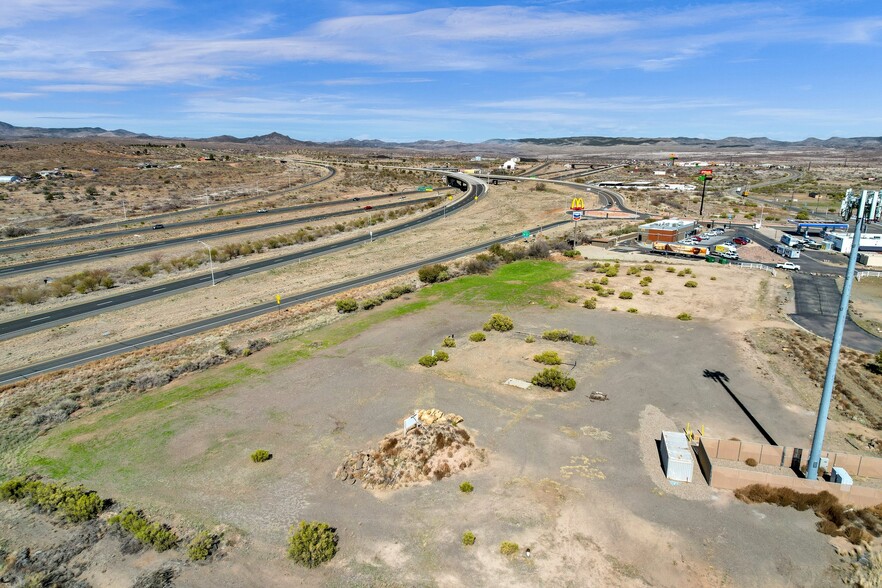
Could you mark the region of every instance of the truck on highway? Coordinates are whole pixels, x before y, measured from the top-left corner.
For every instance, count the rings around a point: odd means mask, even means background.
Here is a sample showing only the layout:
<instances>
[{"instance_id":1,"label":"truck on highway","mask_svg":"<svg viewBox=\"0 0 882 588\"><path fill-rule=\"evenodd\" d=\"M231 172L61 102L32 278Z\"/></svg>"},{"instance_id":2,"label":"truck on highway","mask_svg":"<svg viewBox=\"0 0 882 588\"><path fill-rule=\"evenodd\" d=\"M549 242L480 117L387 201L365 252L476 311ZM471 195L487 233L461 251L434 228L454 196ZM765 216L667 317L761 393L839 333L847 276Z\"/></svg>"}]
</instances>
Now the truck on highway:
<instances>
[{"instance_id":1,"label":"truck on highway","mask_svg":"<svg viewBox=\"0 0 882 588\"><path fill-rule=\"evenodd\" d=\"M780 255L787 258L795 259L800 257L800 252L798 249L780 244L776 244L771 247L771 250Z\"/></svg>"},{"instance_id":2,"label":"truck on highway","mask_svg":"<svg viewBox=\"0 0 882 588\"><path fill-rule=\"evenodd\" d=\"M802 238L791 235L786 233L781 236L780 242L787 246L793 247L802 243Z\"/></svg>"},{"instance_id":3,"label":"truck on highway","mask_svg":"<svg viewBox=\"0 0 882 588\"><path fill-rule=\"evenodd\" d=\"M654 242L652 251L655 253L678 255L692 257L705 257L708 253L708 247L692 245L686 245L675 243L670 243Z\"/></svg>"},{"instance_id":4,"label":"truck on highway","mask_svg":"<svg viewBox=\"0 0 882 588\"><path fill-rule=\"evenodd\" d=\"M735 246L723 244L716 244L713 249L714 253L725 254L723 253L733 254L737 254L737 249Z\"/></svg>"}]
</instances>

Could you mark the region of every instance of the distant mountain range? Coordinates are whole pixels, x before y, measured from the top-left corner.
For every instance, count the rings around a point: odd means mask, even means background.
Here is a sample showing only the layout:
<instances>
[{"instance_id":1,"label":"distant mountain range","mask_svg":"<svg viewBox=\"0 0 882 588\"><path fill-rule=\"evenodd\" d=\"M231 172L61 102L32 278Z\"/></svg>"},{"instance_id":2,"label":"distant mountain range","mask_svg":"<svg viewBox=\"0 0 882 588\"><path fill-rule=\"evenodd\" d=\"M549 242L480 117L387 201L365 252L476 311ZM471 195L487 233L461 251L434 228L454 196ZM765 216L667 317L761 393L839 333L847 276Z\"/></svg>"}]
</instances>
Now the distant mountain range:
<instances>
[{"instance_id":1,"label":"distant mountain range","mask_svg":"<svg viewBox=\"0 0 882 588\"><path fill-rule=\"evenodd\" d=\"M109 130L97 127L61 128L18 127L0 121L0 140L114 138L148 140L184 140L192 142L233 143L272 147L349 148L360 149L407 149L423 151L489 151L516 150L520 147L557 148L600 147L605 148L628 147L646 147L666 150L679 148L700 149L748 149L771 150L802 149L882 149L882 137L829 138L825 139L810 138L792 142L772 140L765 137L729 137L717 140L685 137L654 138L583 136L552 138L493 139L479 143L465 143L441 140L437 141L425 140L401 143L378 140L364 140L348 139L343 141L327 142L300 141L276 132L264 135L242 138L226 135L198 139L182 137L170 138L131 132L123 129Z\"/></svg>"}]
</instances>

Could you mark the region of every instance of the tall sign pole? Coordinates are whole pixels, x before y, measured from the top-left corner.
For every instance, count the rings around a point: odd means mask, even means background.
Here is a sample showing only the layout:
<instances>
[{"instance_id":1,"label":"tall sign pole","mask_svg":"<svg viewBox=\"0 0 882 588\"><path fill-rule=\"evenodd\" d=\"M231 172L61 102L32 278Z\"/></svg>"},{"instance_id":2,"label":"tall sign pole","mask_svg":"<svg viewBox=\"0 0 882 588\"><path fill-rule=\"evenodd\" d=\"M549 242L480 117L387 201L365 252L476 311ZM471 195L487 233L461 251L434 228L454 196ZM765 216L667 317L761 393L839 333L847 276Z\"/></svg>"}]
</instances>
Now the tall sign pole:
<instances>
[{"instance_id":1,"label":"tall sign pole","mask_svg":"<svg viewBox=\"0 0 882 588\"><path fill-rule=\"evenodd\" d=\"M842 340L845 322L848 314L848 307L857 258L868 195L872 195L870 220L875 220L878 209L879 192L863 191L859 201L849 188L842 203L841 214L844 220L849 220L852 214L852 209L857 205L858 213L855 221L854 238L848 264L826 372L810 454L807 466L806 479L816 480L820 463L820 455L823 443L831 398Z\"/></svg>"},{"instance_id":2,"label":"tall sign pole","mask_svg":"<svg viewBox=\"0 0 882 588\"><path fill-rule=\"evenodd\" d=\"M702 182L702 190L700 207L699 216L702 216L707 182L712 180L712 176L713 170L709 169L700 170L700 174L697 179Z\"/></svg>"}]
</instances>

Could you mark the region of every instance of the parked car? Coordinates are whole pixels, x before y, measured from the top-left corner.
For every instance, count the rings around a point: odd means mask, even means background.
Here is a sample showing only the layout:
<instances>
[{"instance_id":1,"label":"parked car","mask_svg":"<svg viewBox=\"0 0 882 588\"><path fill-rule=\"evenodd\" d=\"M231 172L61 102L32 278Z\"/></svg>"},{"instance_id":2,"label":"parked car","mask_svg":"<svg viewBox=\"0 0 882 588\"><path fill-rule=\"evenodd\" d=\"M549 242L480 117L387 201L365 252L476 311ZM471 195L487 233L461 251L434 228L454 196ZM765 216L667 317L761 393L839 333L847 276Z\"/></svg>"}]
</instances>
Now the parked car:
<instances>
[{"instance_id":1,"label":"parked car","mask_svg":"<svg viewBox=\"0 0 882 588\"><path fill-rule=\"evenodd\" d=\"M154 224L152 228L153 230L164 229L164 224L158 223L159 224Z\"/></svg>"},{"instance_id":2,"label":"parked car","mask_svg":"<svg viewBox=\"0 0 882 588\"><path fill-rule=\"evenodd\" d=\"M718 254L722 257L732 260L738 260L740 256L736 253L730 252L725 252L720 254Z\"/></svg>"},{"instance_id":3,"label":"parked car","mask_svg":"<svg viewBox=\"0 0 882 588\"><path fill-rule=\"evenodd\" d=\"M744 245L749 244L750 240L744 237L736 237L732 240L734 244L739 245Z\"/></svg>"},{"instance_id":4,"label":"parked car","mask_svg":"<svg viewBox=\"0 0 882 588\"><path fill-rule=\"evenodd\" d=\"M800 270L800 266L791 262L780 263L776 264L776 268L788 270L798 271Z\"/></svg>"}]
</instances>

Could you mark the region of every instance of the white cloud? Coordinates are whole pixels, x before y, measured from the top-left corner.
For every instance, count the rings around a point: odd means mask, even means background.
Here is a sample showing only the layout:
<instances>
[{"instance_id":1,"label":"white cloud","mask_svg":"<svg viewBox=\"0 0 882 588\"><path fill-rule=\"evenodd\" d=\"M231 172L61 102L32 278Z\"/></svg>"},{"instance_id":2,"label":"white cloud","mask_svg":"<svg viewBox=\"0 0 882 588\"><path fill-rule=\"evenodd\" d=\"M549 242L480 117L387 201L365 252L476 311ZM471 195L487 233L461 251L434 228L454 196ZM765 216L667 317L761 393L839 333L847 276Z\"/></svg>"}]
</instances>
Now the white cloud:
<instances>
[{"instance_id":1,"label":"white cloud","mask_svg":"<svg viewBox=\"0 0 882 588\"><path fill-rule=\"evenodd\" d=\"M21 100L34 97L40 96L40 93L28 92L0 92L0 99L11 100Z\"/></svg>"},{"instance_id":2,"label":"white cloud","mask_svg":"<svg viewBox=\"0 0 882 588\"><path fill-rule=\"evenodd\" d=\"M117 92L132 89L128 86L118 85L94 84L54 84L48 85L37 86L36 89L42 92L63 92L67 93L94 92Z\"/></svg>"}]
</instances>

